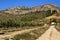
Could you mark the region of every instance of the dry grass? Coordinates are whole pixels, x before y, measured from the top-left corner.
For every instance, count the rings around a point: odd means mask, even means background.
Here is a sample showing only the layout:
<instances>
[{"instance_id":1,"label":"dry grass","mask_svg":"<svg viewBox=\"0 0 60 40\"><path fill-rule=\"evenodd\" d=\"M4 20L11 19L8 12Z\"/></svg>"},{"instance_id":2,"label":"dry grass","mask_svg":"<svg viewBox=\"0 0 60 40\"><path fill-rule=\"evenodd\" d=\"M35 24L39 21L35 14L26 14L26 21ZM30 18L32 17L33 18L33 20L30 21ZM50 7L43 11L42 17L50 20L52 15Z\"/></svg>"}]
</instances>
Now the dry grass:
<instances>
[{"instance_id":1,"label":"dry grass","mask_svg":"<svg viewBox=\"0 0 60 40\"><path fill-rule=\"evenodd\" d=\"M11 39L16 40L35 40L45 32L48 28L49 27L43 27L38 29L28 32L29 33L18 34L16 35Z\"/></svg>"}]
</instances>

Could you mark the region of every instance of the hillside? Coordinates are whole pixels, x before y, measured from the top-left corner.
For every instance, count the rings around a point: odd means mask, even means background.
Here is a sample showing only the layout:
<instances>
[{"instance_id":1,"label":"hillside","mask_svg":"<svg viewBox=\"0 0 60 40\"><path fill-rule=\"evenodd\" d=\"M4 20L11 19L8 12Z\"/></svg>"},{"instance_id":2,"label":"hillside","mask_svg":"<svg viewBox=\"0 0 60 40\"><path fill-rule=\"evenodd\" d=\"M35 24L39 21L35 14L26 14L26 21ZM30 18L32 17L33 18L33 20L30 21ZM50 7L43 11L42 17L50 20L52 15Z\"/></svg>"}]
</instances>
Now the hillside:
<instances>
[{"instance_id":1,"label":"hillside","mask_svg":"<svg viewBox=\"0 0 60 40\"><path fill-rule=\"evenodd\" d=\"M31 12L39 11L43 11L52 10L50 11L56 10L59 14L60 12L60 8L54 5L50 4L45 4L45 5L32 7L31 8L25 7L24 6L20 7L20 6L12 8L7 8L9 9L3 10L3 11L10 14L23 14Z\"/></svg>"},{"instance_id":2,"label":"hillside","mask_svg":"<svg viewBox=\"0 0 60 40\"><path fill-rule=\"evenodd\" d=\"M38 37L40 37L43 33L45 33L44 35L46 34L45 32L48 29L50 30L54 28L51 27L51 29L49 29L51 25L52 22L56 23L56 24L54 24L55 26L54 25L55 29L57 29L58 31L60 31L60 8L54 5L51 4L46 4L41 6L36 6L31 8L28 8L28 7L20 7L19 5L18 7L14 7L14 8L8 8L8 9L2 10L0 11L0 35L1 36L0 39L5 39L5 37L8 37L9 36L10 37L10 36L13 37L13 40L17 40L17 39L20 40L22 38L22 40L24 40L24 39L28 40L30 38L30 40L36 40ZM50 31L47 31L51 33L47 33L49 34L52 33ZM4 37L3 35L5 35ZM26 38L24 36L26 36ZM8 40L7 38L6 40ZM20 35L21 32L21 35ZM48 24L46 25L46 24ZM12 36L12 35L14 35ZM15 36L15 35L17 35ZM29 37L29 36L31 36ZM35 29L36 28L36 29ZM26 30L26 31L25 30ZM54 30L53 30L54 31ZM56 32L55 32L56 33ZM19 33L19 34L18 33ZM13 37L14 36L14 37ZM44 36L43 36L44 37ZM31 38L30 38L31 37Z\"/></svg>"},{"instance_id":3,"label":"hillside","mask_svg":"<svg viewBox=\"0 0 60 40\"><path fill-rule=\"evenodd\" d=\"M44 24L43 20L40 20L51 15L53 14L50 13L48 14L49 11L37 11L35 12L31 12L24 14L18 15L14 15L6 13L2 13L1 11L0 16L0 27L4 27L2 26L9 27L10 26L14 27L17 26L15 27L20 26L18 27L22 26L20 27L25 26L36 26L40 25ZM42 21L42 24L41 23Z\"/></svg>"},{"instance_id":4,"label":"hillside","mask_svg":"<svg viewBox=\"0 0 60 40\"><path fill-rule=\"evenodd\" d=\"M45 4L47 5L38 6L30 8L24 7L19 7L11 8L4 10L0 11L0 27L16 27L20 26L18 27L29 26L36 26L43 25L45 23L44 18L54 15L58 15L56 17L59 15L60 17L59 13L60 15L59 11L60 13L60 9L59 8L55 6L50 4ZM43 19L43 20L42 21L42 19Z\"/></svg>"}]
</instances>

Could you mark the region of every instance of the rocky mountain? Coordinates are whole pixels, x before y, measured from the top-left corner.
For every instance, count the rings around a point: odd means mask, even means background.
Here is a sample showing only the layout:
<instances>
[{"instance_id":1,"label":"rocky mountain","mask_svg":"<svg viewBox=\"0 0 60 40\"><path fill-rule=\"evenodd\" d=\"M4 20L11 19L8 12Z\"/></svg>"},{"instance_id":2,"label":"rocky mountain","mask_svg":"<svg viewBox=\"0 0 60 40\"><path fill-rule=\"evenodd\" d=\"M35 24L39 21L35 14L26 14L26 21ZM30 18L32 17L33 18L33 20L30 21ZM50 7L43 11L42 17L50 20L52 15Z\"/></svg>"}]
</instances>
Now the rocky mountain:
<instances>
[{"instance_id":1,"label":"rocky mountain","mask_svg":"<svg viewBox=\"0 0 60 40\"><path fill-rule=\"evenodd\" d=\"M43 11L52 10L50 11L56 10L59 14L60 12L60 8L54 5L50 4L45 4L45 5L32 7L33 8L23 7L19 7L21 6L13 8L9 8L3 11L6 13L15 14L23 14L31 12L39 11Z\"/></svg>"},{"instance_id":2,"label":"rocky mountain","mask_svg":"<svg viewBox=\"0 0 60 40\"><path fill-rule=\"evenodd\" d=\"M50 4L45 4L47 5L43 5L39 7L40 6L36 7L33 7L34 10L43 11L51 10L51 12L54 10L58 12L59 14L60 12L60 8L54 5Z\"/></svg>"}]
</instances>

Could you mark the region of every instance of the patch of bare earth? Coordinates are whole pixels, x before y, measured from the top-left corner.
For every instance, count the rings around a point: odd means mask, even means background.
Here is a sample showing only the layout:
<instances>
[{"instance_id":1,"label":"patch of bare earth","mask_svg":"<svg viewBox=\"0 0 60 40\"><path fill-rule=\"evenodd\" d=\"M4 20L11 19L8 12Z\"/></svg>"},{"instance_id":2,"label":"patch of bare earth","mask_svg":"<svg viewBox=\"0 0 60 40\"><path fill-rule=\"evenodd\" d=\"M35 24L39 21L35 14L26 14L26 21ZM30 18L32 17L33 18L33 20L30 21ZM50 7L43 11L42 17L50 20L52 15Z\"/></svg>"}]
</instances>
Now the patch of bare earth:
<instances>
[{"instance_id":1,"label":"patch of bare earth","mask_svg":"<svg viewBox=\"0 0 60 40\"><path fill-rule=\"evenodd\" d=\"M18 34L27 33L34 30L41 28L42 27L34 27L36 28L24 29L26 30L17 31L4 35L0 35L0 40L4 40L6 37L11 38Z\"/></svg>"},{"instance_id":2,"label":"patch of bare earth","mask_svg":"<svg viewBox=\"0 0 60 40\"><path fill-rule=\"evenodd\" d=\"M41 36L36 40L60 40L60 33L56 30L55 25L51 25L53 26L49 26L51 27Z\"/></svg>"}]
</instances>

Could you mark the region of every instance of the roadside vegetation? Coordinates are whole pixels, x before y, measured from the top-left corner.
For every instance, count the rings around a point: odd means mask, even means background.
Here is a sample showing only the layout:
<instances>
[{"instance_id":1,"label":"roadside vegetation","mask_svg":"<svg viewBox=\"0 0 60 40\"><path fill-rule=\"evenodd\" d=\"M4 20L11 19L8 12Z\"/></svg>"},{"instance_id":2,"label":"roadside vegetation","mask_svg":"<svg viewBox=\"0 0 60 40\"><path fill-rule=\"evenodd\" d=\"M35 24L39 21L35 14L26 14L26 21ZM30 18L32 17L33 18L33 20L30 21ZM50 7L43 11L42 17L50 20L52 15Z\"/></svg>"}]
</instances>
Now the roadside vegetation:
<instances>
[{"instance_id":1,"label":"roadside vegetation","mask_svg":"<svg viewBox=\"0 0 60 40\"><path fill-rule=\"evenodd\" d=\"M12 27L20 27L33 26L39 26L44 24L44 22L43 21L42 19L51 15L52 15L51 12L51 10L47 10L49 11L42 11L30 12L25 14L17 15L10 14L8 13L0 12L0 28L3 27L7 27L5 28ZM38 24L37 21L33 21L36 20L38 19L41 20L41 21L40 20ZM43 22L43 23L40 23L41 22Z\"/></svg>"},{"instance_id":2,"label":"roadside vegetation","mask_svg":"<svg viewBox=\"0 0 60 40\"><path fill-rule=\"evenodd\" d=\"M13 40L35 40L43 34L49 27L44 27L42 26L41 28L34 30L31 31L26 33L18 34L16 35L12 38L6 38L6 40L12 39Z\"/></svg>"}]
</instances>

